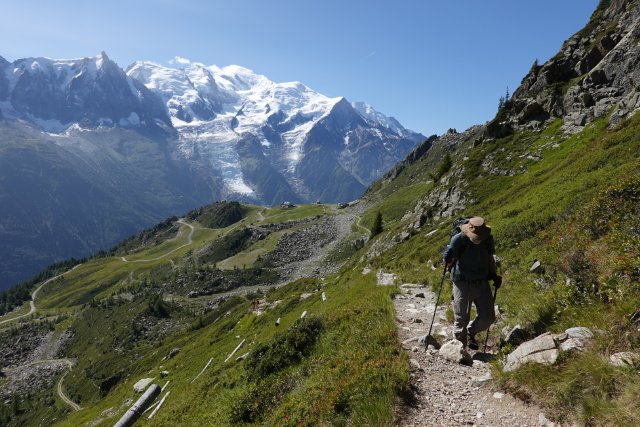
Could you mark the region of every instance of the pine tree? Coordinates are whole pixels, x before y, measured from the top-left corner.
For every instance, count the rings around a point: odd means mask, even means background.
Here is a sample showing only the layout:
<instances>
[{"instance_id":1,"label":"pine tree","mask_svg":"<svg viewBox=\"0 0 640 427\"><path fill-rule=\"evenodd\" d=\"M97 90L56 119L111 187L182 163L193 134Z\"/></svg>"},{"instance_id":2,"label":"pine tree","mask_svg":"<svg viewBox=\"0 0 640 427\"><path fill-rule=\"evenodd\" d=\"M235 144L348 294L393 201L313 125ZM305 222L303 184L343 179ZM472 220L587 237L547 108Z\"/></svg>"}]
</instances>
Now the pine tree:
<instances>
[{"instance_id":1,"label":"pine tree","mask_svg":"<svg viewBox=\"0 0 640 427\"><path fill-rule=\"evenodd\" d=\"M370 231L370 237L373 237L379 234L383 231L382 219L382 215L380 211L378 211L374 220L373 226L372 227Z\"/></svg>"}]
</instances>

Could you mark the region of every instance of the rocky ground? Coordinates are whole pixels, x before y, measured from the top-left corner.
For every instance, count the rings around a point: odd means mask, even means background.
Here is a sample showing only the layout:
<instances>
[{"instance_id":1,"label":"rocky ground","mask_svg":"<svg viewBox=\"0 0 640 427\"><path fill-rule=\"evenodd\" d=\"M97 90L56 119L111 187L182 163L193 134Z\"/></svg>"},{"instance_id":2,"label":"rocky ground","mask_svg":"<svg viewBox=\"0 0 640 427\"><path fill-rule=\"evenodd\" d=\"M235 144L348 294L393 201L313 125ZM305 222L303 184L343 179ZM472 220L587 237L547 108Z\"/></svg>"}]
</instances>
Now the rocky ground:
<instances>
[{"instance_id":1,"label":"rocky ground","mask_svg":"<svg viewBox=\"0 0 640 427\"><path fill-rule=\"evenodd\" d=\"M434 310L435 295L428 288L411 285L403 285L401 294L394 299L399 336L410 358L412 387L415 393L399 411L397 425L410 427L427 426L554 426L558 425L548 420L539 408L527 404L492 386L490 379L490 365L474 359L472 367L443 359L433 347L426 351L419 339L427 334ZM441 343L452 338L452 326L446 319L445 313L447 306L438 308L432 334ZM477 353L476 358L482 355Z\"/></svg>"},{"instance_id":2,"label":"rocky ground","mask_svg":"<svg viewBox=\"0 0 640 427\"><path fill-rule=\"evenodd\" d=\"M72 334L68 331L61 334L50 330L46 325L38 324L31 324L22 328L17 334L6 330L1 336L3 344L0 348L0 364L4 367L2 371L7 378L0 388L0 396L26 395L51 386L56 376L68 367L69 362L59 358L63 355L65 346Z\"/></svg>"},{"instance_id":3,"label":"rocky ground","mask_svg":"<svg viewBox=\"0 0 640 427\"><path fill-rule=\"evenodd\" d=\"M338 211L336 215L326 217L318 223L300 230L287 234L281 238L275 250L265 257L272 265L280 267L281 284L304 277L323 277L337 271L343 262L333 262L328 259L329 254L352 233L352 226L362 211L364 206L355 205Z\"/></svg>"}]
</instances>

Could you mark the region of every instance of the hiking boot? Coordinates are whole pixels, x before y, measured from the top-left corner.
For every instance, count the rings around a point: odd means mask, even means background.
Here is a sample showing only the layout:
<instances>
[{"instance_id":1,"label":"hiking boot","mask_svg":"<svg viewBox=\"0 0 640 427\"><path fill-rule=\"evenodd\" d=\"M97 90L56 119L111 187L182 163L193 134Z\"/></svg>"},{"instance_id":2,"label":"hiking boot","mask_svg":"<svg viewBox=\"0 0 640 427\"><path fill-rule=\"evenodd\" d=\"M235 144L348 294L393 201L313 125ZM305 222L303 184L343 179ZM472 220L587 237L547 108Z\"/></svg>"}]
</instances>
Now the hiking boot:
<instances>
[{"instance_id":1,"label":"hiking boot","mask_svg":"<svg viewBox=\"0 0 640 427\"><path fill-rule=\"evenodd\" d=\"M475 335L470 335L468 341L468 348L472 350L477 350L479 349L479 345L475 337Z\"/></svg>"}]
</instances>

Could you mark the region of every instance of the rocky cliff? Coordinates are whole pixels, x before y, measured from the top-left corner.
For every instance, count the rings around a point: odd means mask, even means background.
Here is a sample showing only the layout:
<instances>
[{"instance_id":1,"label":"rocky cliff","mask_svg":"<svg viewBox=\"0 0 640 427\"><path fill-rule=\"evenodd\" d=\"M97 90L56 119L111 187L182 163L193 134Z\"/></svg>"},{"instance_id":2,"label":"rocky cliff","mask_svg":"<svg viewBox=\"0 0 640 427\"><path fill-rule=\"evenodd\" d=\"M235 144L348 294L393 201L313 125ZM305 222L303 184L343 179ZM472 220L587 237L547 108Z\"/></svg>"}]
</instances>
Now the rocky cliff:
<instances>
[{"instance_id":1,"label":"rocky cliff","mask_svg":"<svg viewBox=\"0 0 640 427\"><path fill-rule=\"evenodd\" d=\"M517 129L527 128L540 129L550 120L562 118L566 132L575 133L593 120L611 113L610 122L614 124L635 111L640 105L640 95L638 91L640 84L640 9L638 0L602 0L585 28L564 42L558 54L542 65L535 62L504 109L488 127L491 136L500 136Z\"/></svg>"}]
</instances>

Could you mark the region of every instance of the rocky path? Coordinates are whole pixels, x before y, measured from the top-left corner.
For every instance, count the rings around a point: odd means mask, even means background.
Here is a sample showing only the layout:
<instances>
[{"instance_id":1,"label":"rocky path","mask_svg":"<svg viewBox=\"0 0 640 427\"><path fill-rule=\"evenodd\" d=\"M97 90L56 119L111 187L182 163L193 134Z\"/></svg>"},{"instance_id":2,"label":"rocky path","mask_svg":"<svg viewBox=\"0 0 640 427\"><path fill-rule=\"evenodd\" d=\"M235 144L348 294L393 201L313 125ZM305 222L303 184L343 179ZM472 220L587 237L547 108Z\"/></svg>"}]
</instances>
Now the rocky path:
<instances>
[{"instance_id":1,"label":"rocky path","mask_svg":"<svg viewBox=\"0 0 640 427\"><path fill-rule=\"evenodd\" d=\"M473 366L466 366L442 358L435 349L426 350L418 340L427 334L434 310L435 295L428 288L409 285L403 285L401 294L395 298L396 317L400 339L410 359L412 387L415 393L413 402L404 406L399 409L397 425L410 427L435 426L555 426L553 422L548 421L540 409L529 405L495 388L490 381L490 366L477 360L473 360ZM446 321L445 313L447 306L438 308L432 333L441 344L452 337L451 325Z\"/></svg>"}]
</instances>

